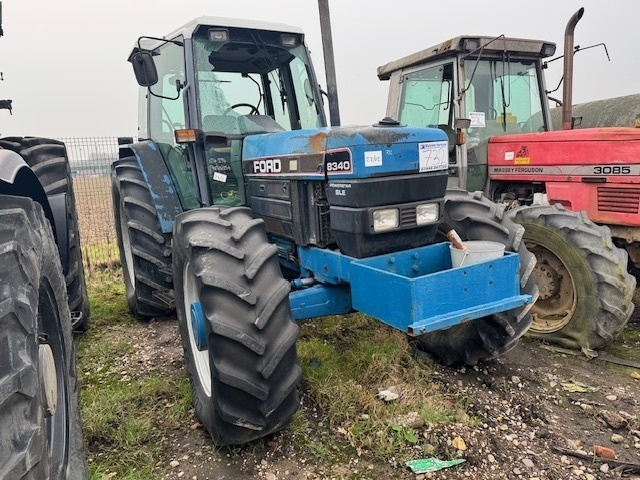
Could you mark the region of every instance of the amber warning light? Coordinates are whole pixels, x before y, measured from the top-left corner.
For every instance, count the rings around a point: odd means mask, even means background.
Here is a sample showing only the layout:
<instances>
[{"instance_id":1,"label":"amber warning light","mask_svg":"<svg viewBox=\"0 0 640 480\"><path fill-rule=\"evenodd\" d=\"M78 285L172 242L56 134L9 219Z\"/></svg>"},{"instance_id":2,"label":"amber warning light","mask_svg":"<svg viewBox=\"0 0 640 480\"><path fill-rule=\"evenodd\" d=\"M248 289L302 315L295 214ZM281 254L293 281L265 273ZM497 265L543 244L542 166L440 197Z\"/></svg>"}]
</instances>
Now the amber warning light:
<instances>
[{"instance_id":1,"label":"amber warning light","mask_svg":"<svg viewBox=\"0 0 640 480\"><path fill-rule=\"evenodd\" d=\"M201 133L199 130L191 129L180 129L175 131L175 138L177 143L188 143L197 142L201 137Z\"/></svg>"}]
</instances>

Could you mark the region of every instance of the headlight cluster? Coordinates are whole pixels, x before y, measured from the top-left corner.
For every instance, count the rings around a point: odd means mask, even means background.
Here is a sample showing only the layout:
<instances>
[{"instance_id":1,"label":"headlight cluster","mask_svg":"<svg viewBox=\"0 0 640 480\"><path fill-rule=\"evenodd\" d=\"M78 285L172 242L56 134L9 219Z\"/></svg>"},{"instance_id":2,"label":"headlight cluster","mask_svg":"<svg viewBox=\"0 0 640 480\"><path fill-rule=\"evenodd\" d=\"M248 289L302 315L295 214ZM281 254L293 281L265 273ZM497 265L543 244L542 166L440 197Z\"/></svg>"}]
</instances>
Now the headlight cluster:
<instances>
[{"instance_id":1,"label":"headlight cluster","mask_svg":"<svg viewBox=\"0 0 640 480\"><path fill-rule=\"evenodd\" d=\"M430 204L425 204L417 206L416 211L416 221L417 225L421 225L430 224L438 221L439 217L439 204L435 203Z\"/></svg>"},{"instance_id":2,"label":"headlight cluster","mask_svg":"<svg viewBox=\"0 0 640 480\"><path fill-rule=\"evenodd\" d=\"M397 207L377 210L373 212L373 230L377 233L389 231L396 229L400 226L400 211ZM415 221L417 226L432 224L438 221L440 216L438 203L428 203L426 204L418 205L415 210Z\"/></svg>"},{"instance_id":3,"label":"headlight cluster","mask_svg":"<svg viewBox=\"0 0 640 480\"><path fill-rule=\"evenodd\" d=\"M375 232L383 232L395 229L399 226L399 209L385 209L383 210L378 210L373 212L373 224Z\"/></svg>"}]
</instances>

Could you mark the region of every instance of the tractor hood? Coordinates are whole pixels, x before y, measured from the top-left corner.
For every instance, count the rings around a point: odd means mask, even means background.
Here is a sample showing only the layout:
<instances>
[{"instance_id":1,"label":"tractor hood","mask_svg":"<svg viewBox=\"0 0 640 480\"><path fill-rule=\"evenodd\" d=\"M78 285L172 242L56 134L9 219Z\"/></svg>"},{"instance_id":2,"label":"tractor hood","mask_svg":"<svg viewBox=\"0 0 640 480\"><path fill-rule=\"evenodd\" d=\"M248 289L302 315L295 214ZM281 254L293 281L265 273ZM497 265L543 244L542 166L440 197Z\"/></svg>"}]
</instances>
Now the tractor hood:
<instances>
[{"instance_id":1,"label":"tractor hood","mask_svg":"<svg viewBox=\"0 0 640 480\"><path fill-rule=\"evenodd\" d=\"M568 130L561 130L531 134L517 134L492 137L490 143L510 143L531 141L536 142L596 142L600 141L613 142L640 141L640 129L635 128L615 127L607 127L603 128L591 128Z\"/></svg>"},{"instance_id":2,"label":"tractor hood","mask_svg":"<svg viewBox=\"0 0 640 480\"><path fill-rule=\"evenodd\" d=\"M511 173L520 174L553 174L578 177L591 175L591 165L607 166L618 165L640 164L640 129L632 128L591 128L576 130L564 130L530 134L505 135L491 138L489 144L489 157L490 173L495 174ZM634 167L627 170L637 176L640 171Z\"/></svg>"},{"instance_id":3,"label":"tractor hood","mask_svg":"<svg viewBox=\"0 0 640 480\"><path fill-rule=\"evenodd\" d=\"M446 134L440 129L414 128L380 125L359 127L331 127L320 129L291 131L247 136L243 144L243 161L244 171L246 175L265 174L288 176L294 175L310 178L324 178L327 174L335 178L362 178L416 172L427 172L448 170L448 147Z\"/></svg>"}]
</instances>

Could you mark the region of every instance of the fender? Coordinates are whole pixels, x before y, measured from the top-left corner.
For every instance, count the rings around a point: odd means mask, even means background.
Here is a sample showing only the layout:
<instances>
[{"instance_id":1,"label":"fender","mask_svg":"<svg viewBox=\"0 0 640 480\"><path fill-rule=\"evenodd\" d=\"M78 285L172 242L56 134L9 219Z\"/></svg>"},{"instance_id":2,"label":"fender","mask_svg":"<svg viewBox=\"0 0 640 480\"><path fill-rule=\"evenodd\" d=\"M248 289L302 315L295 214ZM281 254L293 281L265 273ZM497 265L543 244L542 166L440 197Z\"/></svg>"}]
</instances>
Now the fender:
<instances>
[{"instance_id":1,"label":"fender","mask_svg":"<svg viewBox=\"0 0 640 480\"><path fill-rule=\"evenodd\" d=\"M52 195L48 197L36 175L20 155L10 150L0 149L0 194L26 197L30 198L41 205L53 231L65 274L68 270L67 199L66 193Z\"/></svg>"},{"instance_id":2,"label":"fender","mask_svg":"<svg viewBox=\"0 0 640 480\"><path fill-rule=\"evenodd\" d=\"M120 146L119 157L135 156L140 167L152 199L161 228L163 233L171 233L175 217L183 211L174 182L163 156L156 143L149 140Z\"/></svg>"}]
</instances>

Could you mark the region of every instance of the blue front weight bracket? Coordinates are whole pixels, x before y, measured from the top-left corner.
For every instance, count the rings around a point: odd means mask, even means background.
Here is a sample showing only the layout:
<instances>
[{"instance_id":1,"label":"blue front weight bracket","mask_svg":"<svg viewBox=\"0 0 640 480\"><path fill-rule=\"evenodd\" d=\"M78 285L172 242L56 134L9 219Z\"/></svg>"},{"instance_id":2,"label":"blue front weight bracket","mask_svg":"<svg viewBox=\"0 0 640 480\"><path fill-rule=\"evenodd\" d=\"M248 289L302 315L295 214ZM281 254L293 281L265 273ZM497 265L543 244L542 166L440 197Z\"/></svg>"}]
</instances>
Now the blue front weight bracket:
<instances>
[{"instance_id":1,"label":"blue front weight bracket","mask_svg":"<svg viewBox=\"0 0 640 480\"><path fill-rule=\"evenodd\" d=\"M333 251L309 247L299 247L299 253L302 267L321 283L313 293L309 292L308 300L316 299L315 308L300 308L306 289L295 293L291 302L295 318L300 319L336 313L335 310L349 311L348 306L343 304L348 295L341 295L340 307L327 308L330 302L317 291L322 288L336 292L336 286L349 287L352 308L374 317L393 327L409 334L418 335L497 313L517 308L532 301L531 295L520 295L519 254L507 252L503 257L464 267L452 268L448 242L424 247L363 259L356 259Z\"/></svg>"}]
</instances>

